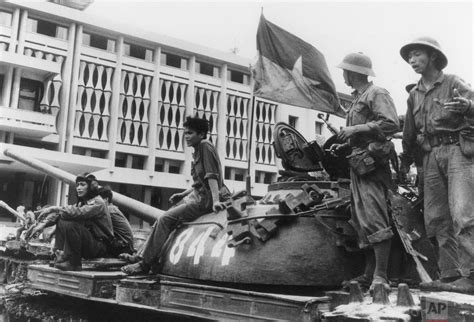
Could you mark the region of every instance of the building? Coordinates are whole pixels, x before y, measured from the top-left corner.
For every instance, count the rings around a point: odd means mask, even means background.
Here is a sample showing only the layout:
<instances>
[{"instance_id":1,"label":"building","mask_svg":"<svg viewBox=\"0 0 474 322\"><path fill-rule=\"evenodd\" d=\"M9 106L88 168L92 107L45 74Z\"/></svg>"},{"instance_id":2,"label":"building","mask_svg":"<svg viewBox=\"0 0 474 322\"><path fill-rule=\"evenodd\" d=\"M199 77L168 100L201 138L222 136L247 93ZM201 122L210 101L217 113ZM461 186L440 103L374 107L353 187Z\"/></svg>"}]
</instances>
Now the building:
<instances>
[{"instance_id":1,"label":"building","mask_svg":"<svg viewBox=\"0 0 474 322\"><path fill-rule=\"evenodd\" d=\"M183 122L186 115L203 114L211 123L210 138L217 147L225 170L225 182L230 189L236 191L244 189L250 163L252 194L262 197L266 191L266 185L276 179L278 169L272 146L272 128L278 122L283 121L295 126L306 138L322 135L330 135L317 117L317 112L256 98L252 106L251 79L248 71L251 61L229 52L223 52L146 31L141 31L89 15L83 11L91 0L57 0L43 3L8 0L0 3L0 144L4 147L14 146L17 150L74 174L91 171L103 182L109 183L114 190L162 209L167 209L170 195L189 186L191 152L183 143ZM69 186L0 155L0 199L12 205L65 204L75 192ZM141 226L142 222L133 216L130 223ZM247 150L251 143L250 162Z\"/></svg>"}]
</instances>

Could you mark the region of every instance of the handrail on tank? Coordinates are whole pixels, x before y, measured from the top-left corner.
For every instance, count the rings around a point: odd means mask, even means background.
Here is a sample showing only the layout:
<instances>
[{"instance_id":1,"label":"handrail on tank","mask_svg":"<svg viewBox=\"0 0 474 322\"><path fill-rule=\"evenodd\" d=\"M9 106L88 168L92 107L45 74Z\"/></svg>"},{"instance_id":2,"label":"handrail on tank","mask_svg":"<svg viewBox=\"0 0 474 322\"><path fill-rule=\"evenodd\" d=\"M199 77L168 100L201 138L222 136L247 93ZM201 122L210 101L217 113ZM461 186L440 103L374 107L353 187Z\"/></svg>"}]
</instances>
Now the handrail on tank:
<instances>
[{"instance_id":1,"label":"handrail on tank","mask_svg":"<svg viewBox=\"0 0 474 322\"><path fill-rule=\"evenodd\" d=\"M17 161L58 179L68 184L76 185L75 184L76 175L70 173L28 156L12 148L7 148L3 150L3 154ZM113 196L114 203L123 208L131 212L138 217L151 224L152 224L165 212L162 210L151 206L126 196L114 191Z\"/></svg>"}]
</instances>

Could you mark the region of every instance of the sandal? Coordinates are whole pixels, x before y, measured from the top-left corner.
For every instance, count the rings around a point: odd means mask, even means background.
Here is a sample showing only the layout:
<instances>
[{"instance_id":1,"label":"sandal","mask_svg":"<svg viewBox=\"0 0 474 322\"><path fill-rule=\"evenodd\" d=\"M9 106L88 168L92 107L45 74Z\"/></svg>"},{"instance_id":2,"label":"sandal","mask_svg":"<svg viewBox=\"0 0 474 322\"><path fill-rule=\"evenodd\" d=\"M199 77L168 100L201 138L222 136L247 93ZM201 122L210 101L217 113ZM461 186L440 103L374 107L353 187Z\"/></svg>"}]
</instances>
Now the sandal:
<instances>
[{"instance_id":1,"label":"sandal","mask_svg":"<svg viewBox=\"0 0 474 322\"><path fill-rule=\"evenodd\" d=\"M120 259L122 259L128 262L129 263L137 263L142 260L142 257L137 254L131 254L133 255L126 253L122 253L117 257Z\"/></svg>"},{"instance_id":2,"label":"sandal","mask_svg":"<svg viewBox=\"0 0 474 322\"><path fill-rule=\"evenodd\" d=\"M368 289L371 284L372 280L373 279L369 277L364 274L361 275L356 277L347 281L347 280L342 282L342 286L343 290L349 291L350 287L350 283L354 281L358 282L362 289L363 288Z\"/></svg>"},{"instance_id":3,"label":"sandal","mask_svg":"<svg viewBox=\"0 0 474 322\"><path fill-rule=\"evenodd\" d=\"M369 291L372 295L376 284L381 283L382 283L387 293L391 293L391 289L389 281L383 277L377 276L375 276L370 286Z\"/></svg>"},{"instance_id":4,"label":"sandal","mask_svg":"<svg viewBox=\"0 0 474 322\"><path fill-rule=\"evenodd\" d=\"M150 269L150 265L146 264L142 261L132 264L126 265L122 267L121 266L121 271L126 274L129 275L133 275L146 274L148 273Z\"/></svg>"}]
</instances>

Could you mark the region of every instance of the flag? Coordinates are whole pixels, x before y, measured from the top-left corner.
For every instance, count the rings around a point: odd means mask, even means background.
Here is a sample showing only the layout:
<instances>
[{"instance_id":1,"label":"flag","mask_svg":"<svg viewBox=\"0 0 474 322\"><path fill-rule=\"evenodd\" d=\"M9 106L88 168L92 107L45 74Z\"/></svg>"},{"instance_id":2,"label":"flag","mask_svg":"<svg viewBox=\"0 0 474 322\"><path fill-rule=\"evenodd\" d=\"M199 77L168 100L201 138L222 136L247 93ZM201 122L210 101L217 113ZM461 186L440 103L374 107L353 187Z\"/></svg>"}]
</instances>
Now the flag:
<instances>
[{"instance_id":1,"label":"flag","mask_svg":"<svg viewBox=\"0 0 474 322\"><path fill-rule=\"evenodd\" d=\"M301 39L268 21L261 15L257 33L257 48L259 52L258 60L253 69L253 76L255 80L254 95L274 101L321 111L344 117L346 113L341 109L335 86L332 80L323 54L314 47Z\"/></svg>"}]
</instances>

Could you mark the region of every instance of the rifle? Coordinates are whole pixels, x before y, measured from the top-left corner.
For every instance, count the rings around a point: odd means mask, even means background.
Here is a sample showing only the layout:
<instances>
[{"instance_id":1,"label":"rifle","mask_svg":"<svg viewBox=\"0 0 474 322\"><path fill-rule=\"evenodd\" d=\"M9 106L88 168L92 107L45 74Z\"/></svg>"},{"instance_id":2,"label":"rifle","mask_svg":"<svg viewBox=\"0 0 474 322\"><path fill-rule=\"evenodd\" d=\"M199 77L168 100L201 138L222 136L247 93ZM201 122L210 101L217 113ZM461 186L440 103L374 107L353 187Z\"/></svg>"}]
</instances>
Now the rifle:
<instances>
[{"instance_id":1,"label":"rifle","mask_svg":"<svg viewBox=\"0 0 474 322\"><path fill-rule=\"evenodd\" d=\"M350 198L345 197L343 198L331 198L325 202L317 205L310 208L310 210L293 213L295 212L284 214L268 214L248 217L244 217L236 219L230 220L228 222L229 226L231 224L248 221L256 219L276 219L280 218L303 217L317 217L317 212L321 210L325 210L338 209L348 205L350 202ZM278 211L276 208L273 210Z\"/></svg>"},{"instance_id":2,"label":"rifle","mask_svg":"<svg viewBox=\"0 0 474 322\"><path fill-rule=\"evenodd\" d=\"M412 245L410 236L403 230L400 222L397 215L392 213L392 219L394 223L396 229L406 252L411 255L416 265L416 269L420 278L422 282L432 282L432 279L423 266L420 260L428 261L428 258L414 249ZM400 211L398 208L392 211Z\"/></svg>"}]
</instances>

